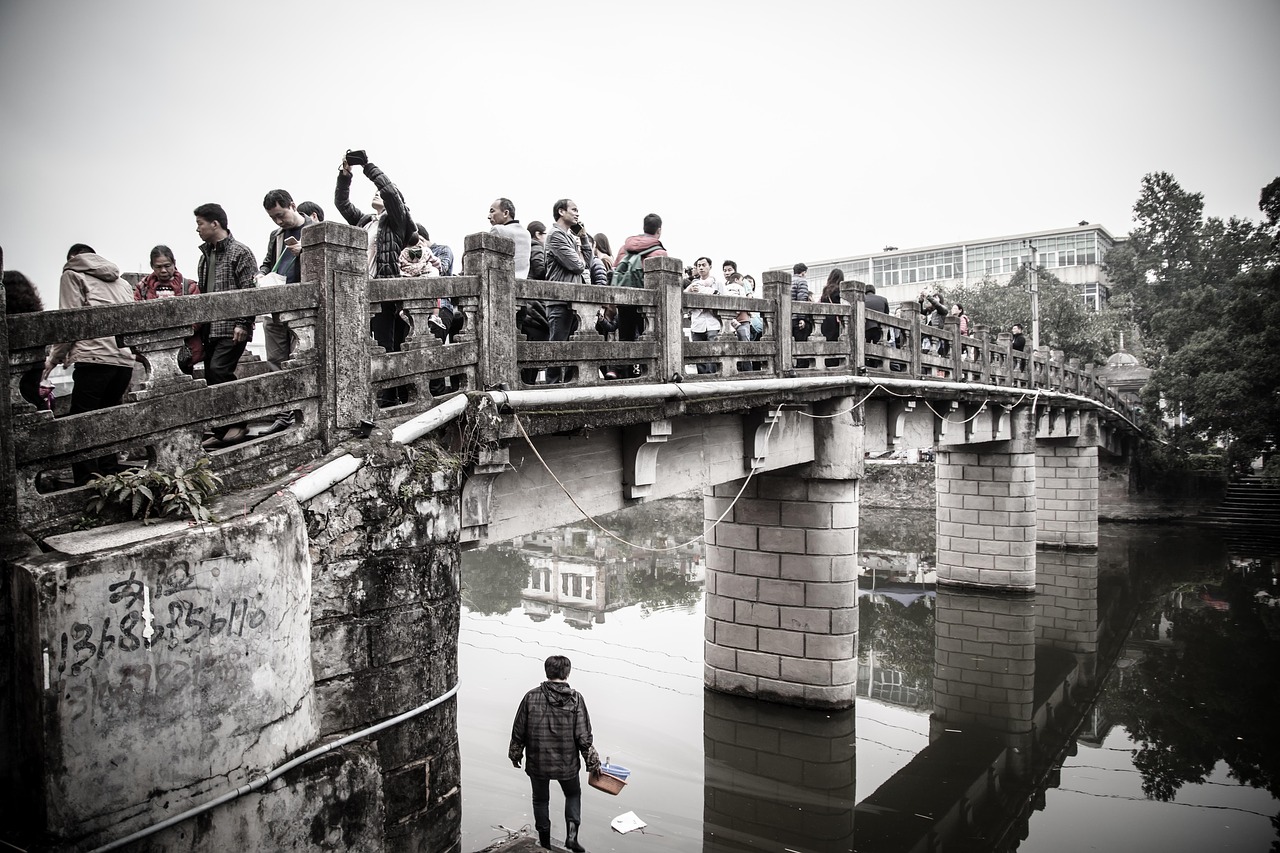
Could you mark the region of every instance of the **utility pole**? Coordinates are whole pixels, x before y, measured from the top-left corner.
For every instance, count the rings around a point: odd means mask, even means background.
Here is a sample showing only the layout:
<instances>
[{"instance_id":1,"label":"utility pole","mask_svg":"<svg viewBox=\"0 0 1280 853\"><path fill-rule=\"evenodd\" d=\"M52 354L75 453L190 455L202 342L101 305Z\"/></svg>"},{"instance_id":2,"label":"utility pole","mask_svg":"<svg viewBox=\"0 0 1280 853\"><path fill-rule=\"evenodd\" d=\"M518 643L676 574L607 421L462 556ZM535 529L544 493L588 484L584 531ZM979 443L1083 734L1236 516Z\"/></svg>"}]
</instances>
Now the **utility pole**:
<instances>
[{"instance_id":1,"label":"utility pole","mask_svg":"<svg viewBox=\"0 0 1280 853\"><path fill-rule=\"evenodd\" d=\"M1027 273L1027 280L1025 288L1030 295L1032 318L1032 352L1038 351L1039 345L1040 331L1038 295L1037 252L1036 247L1028 241L1023 241L1030 248L1030 262L1026 265Z\"/></svg>"}]
</instances>

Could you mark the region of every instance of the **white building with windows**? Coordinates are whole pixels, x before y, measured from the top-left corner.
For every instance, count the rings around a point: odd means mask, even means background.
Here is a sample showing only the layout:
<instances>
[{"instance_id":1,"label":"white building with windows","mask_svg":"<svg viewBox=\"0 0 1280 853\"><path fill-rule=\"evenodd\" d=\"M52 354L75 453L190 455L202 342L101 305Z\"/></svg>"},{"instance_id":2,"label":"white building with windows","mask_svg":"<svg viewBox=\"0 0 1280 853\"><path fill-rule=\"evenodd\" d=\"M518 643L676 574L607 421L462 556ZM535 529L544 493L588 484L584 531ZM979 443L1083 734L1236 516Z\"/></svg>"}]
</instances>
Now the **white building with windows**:
<instances>
[{"instance_id":1,"label":"white building with windows","mask_svg":"<svg viewBox=\"0 0 1280 853\"><path fill-rule=\"evenodd\" d=\"M1106 281L1102 266L1105 255L1118 243L1104 227L1086 223L1070 228L1035 232L915 248L898 249L814 262L805 261L811 286L820 289L833 267L842 269L846 279L871 284L893 304L915 300L922 288L944 289L964 285L975 285L987 278L1002 284L1007 283L1022 264L1031 261L1031 247L1037 249L1037 263L1065 283L1079 286L1083 298L1096 310L1106 298ZM791 272L789 266L773 268Z\"/></svg>"}]
</instances>

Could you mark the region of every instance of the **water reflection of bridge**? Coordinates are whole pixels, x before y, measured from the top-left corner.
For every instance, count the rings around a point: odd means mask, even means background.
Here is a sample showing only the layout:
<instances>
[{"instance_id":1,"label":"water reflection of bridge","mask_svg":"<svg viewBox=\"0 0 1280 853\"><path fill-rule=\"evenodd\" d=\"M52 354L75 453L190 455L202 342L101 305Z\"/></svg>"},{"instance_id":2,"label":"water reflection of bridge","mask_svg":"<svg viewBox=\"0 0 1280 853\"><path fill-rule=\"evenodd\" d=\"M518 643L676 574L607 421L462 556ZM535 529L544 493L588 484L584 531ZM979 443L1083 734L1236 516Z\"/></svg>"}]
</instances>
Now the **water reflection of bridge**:
<instances>
[{"instance_id":1,"label":"water reflection of bridge","mask_svg":"<svg viewBox=\"0 0 1280 853\"><path fill-rule=\"evenodd\" d=\"M861 608L884 608L887 618L902 618L910 606L932 611L931 682L919 697L905 674L913 666L894 657L891 649L864 649L859 695L912 708L931 705L928 745L874 792L857 802L855 790L854 712L821 713L779 708L708 693L705 714L706 750L705 851L760 849L757 842L774 840L793 850L926 851L937 850L1012 851L1027 834L1030 814L1043 805L1045 790L1056 785L1062 760L1106 727L1093 710L1100 679L1116 660L1134 606L1122 585L1109 586L1100 602L1097 555L1042 551L1037 554L1037 588L1034 596L1018 597L918 587L913 602L863 594ZM889 682L902 681L896 694Z\"/></svg>"}]
</instances>

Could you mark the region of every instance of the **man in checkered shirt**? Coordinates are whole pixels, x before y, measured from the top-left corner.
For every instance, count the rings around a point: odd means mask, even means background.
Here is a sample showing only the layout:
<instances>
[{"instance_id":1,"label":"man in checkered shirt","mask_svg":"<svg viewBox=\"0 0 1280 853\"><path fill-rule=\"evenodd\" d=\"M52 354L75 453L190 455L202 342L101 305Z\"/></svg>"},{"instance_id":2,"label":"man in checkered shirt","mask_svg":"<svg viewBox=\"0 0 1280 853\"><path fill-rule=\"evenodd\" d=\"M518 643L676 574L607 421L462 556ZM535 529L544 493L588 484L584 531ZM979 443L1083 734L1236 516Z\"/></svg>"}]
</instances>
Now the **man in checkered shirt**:
<instances>
[{"instance_id":1,"label":"man in checkered shirt","mask_svg":"<svg viewBox=\"0 0 1280 853\"><path fill-rule=\"evenodd\" d=\"M194 210L197 232L202 239L199 278L202 293L214 293L255 287L259 270L254 255L248 247L234 239L228 229L227 213L219 204L202 204ZM255 316L213 320L207 327L203 376L209 386L234 380L238 362L253 333ZM247 433L245 424L234 424L213 430L217 445L243 440Z\"/></svg>"}]
</instances>

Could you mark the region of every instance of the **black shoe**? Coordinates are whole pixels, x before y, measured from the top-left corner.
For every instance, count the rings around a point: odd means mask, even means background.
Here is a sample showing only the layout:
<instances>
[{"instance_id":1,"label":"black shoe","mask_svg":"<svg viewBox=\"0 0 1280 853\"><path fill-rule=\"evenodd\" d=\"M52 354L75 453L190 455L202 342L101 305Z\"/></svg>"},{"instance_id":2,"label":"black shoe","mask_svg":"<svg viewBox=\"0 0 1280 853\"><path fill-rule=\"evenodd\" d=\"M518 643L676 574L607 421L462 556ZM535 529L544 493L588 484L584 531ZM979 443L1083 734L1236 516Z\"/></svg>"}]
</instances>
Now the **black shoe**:
<instances>
[{"instance_id":1,"label":"black shoe","mask_svg":"<svg viewBox=\"0 0 1280 853\"><path fill-rule=\"evenodd\" d=\"M553 849L550 839L550 829L545 830L538 830L539 846L544 849Z\"/></svg>"},{"instance_id":2,"label":"black shoe","mask_svg":"<svg viewBox=\"0 0 1280 853\"><path fill-rule=\"evenodd\" d=\"M270 435L284 431L293 425L293 418L290 414L289 416L281 415L274 420L268 428L263 431L260 435Z\"/></svg>"},{"instance_id":3,"label":"black shoe","mask_svg":"<svg viewBox=\"0 0 1280 853\"><path fill-rule=\"evenodd\" d=\"M567 849L576 853L585 853L585 848L580 845L577 839L579 825L570 821L567 825L567 831L565 845Z\"/></svg>"}]
</instances>

